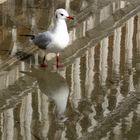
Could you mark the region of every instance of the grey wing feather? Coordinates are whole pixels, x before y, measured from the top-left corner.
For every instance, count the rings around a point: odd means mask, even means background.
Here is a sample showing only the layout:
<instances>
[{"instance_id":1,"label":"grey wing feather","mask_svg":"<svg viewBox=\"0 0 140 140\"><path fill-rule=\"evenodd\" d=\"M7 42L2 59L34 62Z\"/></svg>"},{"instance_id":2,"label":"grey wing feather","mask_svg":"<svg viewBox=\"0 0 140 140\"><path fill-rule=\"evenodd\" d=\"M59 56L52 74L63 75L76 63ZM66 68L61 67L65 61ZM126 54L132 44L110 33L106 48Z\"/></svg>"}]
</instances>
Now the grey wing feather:
<instances>
[{"instance_id":1,"label":"grey wing feather","mask_svg":"<svg viewBox=\"0 0 140 140\"><path fill-rule=\"evenodd\" d=\"M51 41L51 37L49 33L50 32L43 32L45 33L41 33L35 36L35 38L33 40L34 44L38 46L38 47L42 49L46 49L49 44Z\"/></svg>"}]
</instances>

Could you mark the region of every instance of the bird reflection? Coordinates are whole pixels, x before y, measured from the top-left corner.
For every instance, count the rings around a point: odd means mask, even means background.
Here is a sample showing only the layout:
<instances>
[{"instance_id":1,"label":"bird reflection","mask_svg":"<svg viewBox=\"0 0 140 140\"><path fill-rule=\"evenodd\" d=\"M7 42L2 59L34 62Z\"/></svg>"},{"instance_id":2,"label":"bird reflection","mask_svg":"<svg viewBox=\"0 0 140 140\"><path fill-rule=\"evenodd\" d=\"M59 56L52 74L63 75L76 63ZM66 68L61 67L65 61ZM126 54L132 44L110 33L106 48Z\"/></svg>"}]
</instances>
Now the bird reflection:
<instances>
[{"instance_id":1,"label":"bird reflection","mask_svg":"<svg viewBox=\"0 0 140 140\"><path fill-rule=\"evenodd\" d=\"M46 94L49 98L53 100L56 106L56 110L58 115L63 115L65 111L67 104L68 97L69 93L69 88L67 83L65 79L57 72L51 71L47 69L38 69L32 68L31 72L28 74L36 78L39 86L39 90L40 89L42 93Z\"/></svg>"}]
</instances>

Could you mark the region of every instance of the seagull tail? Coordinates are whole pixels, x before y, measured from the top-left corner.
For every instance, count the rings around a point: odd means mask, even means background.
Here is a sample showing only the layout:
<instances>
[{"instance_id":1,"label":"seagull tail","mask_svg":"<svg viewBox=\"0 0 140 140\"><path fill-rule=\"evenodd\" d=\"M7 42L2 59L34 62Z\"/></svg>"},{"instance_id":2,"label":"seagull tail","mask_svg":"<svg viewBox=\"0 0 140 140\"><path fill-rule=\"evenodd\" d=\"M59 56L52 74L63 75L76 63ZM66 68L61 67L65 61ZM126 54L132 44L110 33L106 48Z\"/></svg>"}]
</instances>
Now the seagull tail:
<instances>
[{"instance_id":1,"label":"seagull tail","mask_svg":"<svg viewBox=\"0 0 140 140\"><path fill-rule=\"evenodd\" d=\"M35 35L23 34L18 35L20 36L29 37L33 40L35 37Z\"/></svg>"}]
</instances>

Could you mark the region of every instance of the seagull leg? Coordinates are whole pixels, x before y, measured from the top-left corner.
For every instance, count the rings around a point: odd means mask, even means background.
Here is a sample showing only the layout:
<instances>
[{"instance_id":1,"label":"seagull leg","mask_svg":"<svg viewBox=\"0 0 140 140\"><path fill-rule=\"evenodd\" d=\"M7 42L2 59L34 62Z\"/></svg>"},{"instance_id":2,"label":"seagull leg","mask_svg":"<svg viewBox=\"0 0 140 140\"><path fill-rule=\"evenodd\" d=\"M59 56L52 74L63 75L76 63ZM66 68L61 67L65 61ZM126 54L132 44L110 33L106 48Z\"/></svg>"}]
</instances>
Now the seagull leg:
<instances>
[{"instance_id":1,"label":"seagull leg","mask_svg":"<svg viewBox=\"0 0 140 140\"><path fill-rule=\"evenodd\" d=\"M57 68L62 67L64 66L60 64L59 59L60 54L58 52L56 55L56 66Z\"/></svg>"},{"instance_id":2,"label":"seagull leg","mask_svg":"<svg viewBox=\"0 0 140 140\"><path fill-rule=\"evenodd\" d=\"M59 53L57 53L56 56L56 66L58 69L59 65Z\"/></svg>"},{"instance_id":3,"label":"seagull leg","mask_svg":"<svg viewBox=\"0 0 140 140\"><path fill-rule=\"evenodd\" d=\"M47 67L49 65L45 64L46 56L44 55L42 64L39 66L43 67Z\"/></svg>"},{"instance_id":4,"label":"seagull leg","mask_svg":"<svg viewBox=\"0 0 140 140\"><path fill-rule=\"evenodd\" d=\"M44 66L45 62L46 57L44 55L42 64L43 64Z\"/></svg>"}]
</instances>

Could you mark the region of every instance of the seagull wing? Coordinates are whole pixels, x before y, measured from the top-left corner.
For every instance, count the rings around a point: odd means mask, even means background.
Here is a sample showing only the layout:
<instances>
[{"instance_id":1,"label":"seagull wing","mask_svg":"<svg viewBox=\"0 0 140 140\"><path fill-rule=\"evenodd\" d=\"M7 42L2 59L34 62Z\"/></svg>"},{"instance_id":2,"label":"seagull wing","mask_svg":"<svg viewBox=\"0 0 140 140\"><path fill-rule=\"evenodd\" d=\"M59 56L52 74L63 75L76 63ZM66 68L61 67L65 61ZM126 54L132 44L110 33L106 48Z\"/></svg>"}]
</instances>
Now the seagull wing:
<instances>
[{"instance_id":1,"label":"seagull wing","mask_svg":"<svg viewBox=\"0 0 140 140\"><path fill-rule=\"evenodd\" d=\"M50 42L52 41L50 32L43 32L45 33L41 33L35 36L35 38L33 40L34 44L38 46L38 47L42 49L46 49Z\"/></svg>"}]
</instances>

